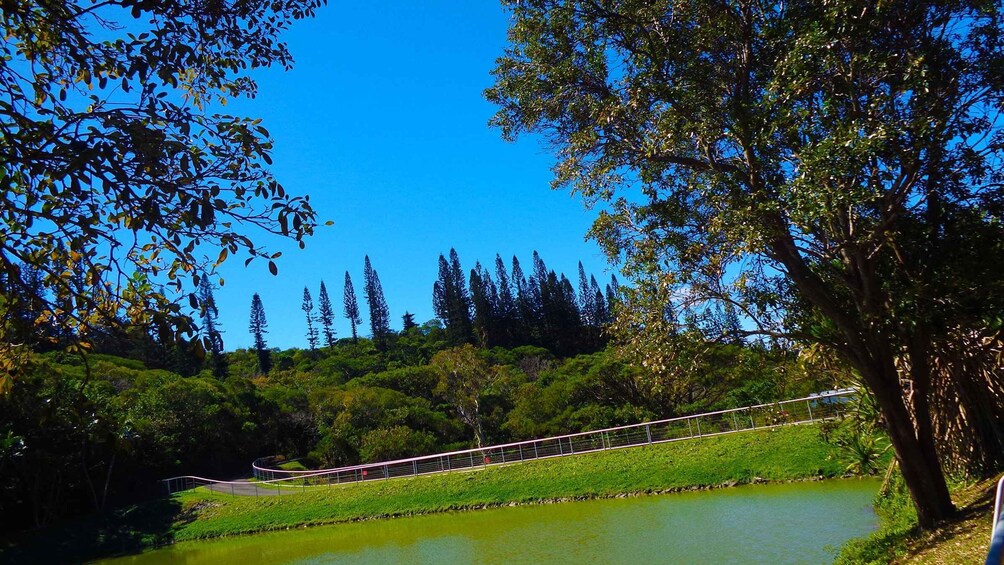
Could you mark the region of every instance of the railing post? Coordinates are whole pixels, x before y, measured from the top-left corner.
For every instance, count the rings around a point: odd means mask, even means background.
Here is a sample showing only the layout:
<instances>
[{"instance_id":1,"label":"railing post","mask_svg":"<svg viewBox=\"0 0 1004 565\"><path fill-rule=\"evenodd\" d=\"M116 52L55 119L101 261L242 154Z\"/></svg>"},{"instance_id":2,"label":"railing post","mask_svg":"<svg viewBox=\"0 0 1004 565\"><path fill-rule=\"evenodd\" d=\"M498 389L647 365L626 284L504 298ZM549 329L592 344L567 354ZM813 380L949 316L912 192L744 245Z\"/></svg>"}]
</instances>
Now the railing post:
<instances>
[{"instance_id":1,"label":"railing post","mask_svg":"<svg viewBox=\"0 0 1004 565\"><path fill-rule=\"evenodd\" d=\"M418 475L417 462L418 461L413 460L413 475L416 476Z\"/></svg>"},{"instance_id":2,"label":"railing post","mask_svg":"<svg viewBox=\"0 0 1004 565\"><path fill-rule=\"evenodd\" d=\"M520 460L521 462L525 459L523 457L522 444L518 444L518 447Z\"/></svg>"},{"instance_id":3,"label":"railing post","mask_svg":"<svg viewBox=\"0 0 1004 565\"><path fill-rule=\"evenodd\" d=\"M573 441L571 437L569 437L570 447L570 454L574 454L574 446Z\"/></svg>"},{"instance_id":4,"label":"railing post","mask_svg":"<svg viewBox=\"0 0 1004 565\"><path fill-rule=\"evenodd\" d=\"M534 458L537 459L539 458L537 447L537 442L535 441L533 442L534 452Z\"/></svg>"},{"instance_id":5,"label":"railing post","mask_svg":"<svg viewBox=\"0 0 1004 565\"><path fill-rule=\"evenodd\" d=\"M810 422L814 421L811 406L811 402L807 399L806 402Z\"/></svg>"},{"instance_id":6,"label":"railing post","mask_svg":"<svg viewBox=\"0 0 1004 565\"><path fill-rule=\"evenodd\" d=\"M738 431L739 430L738 425L738 423L735 412L732 412L732 417L734 425L734 430Z\"/></svg>"},{"instance_id":7,"label":"railing post","mask_svg":"<svg viewBox=\"0 0 1004 565\"><path fill-rule=\"evenodd\" d=\"M700 437L702 434L700 424L700 418L696 419L695 420L697 427L698 436Z\"/></svg>"},{"instance_id":8,"label":"railing post","mask_svg":"<svg viewBox=\"0 0 1004 565\"><path fill-rule=\"evenodd\" d=\"M752 410L751 408L749 412L751 424L751 428L755 430L755 423Z\"/></svg>"},{"instance_id":9,"label":"railing post","mask_svg":"<svg viewBox=\"0 0 1004 565\"><path fill-rule=\"evenodd\" d=\"M650 426L649 424L646 424L645 429L646 429L647 443L651 444L652 442L652 438Z\"/></svg>"},{"instance_id":10,"label":"railing post","mask_svg":"<svg viewBox=\"0 0 1004 565\"><path fill-rule=\"evenodd\" d=\"M692 421L691 417L687 419L688 427L688 437L694 437L693 430Z\"/></svg>"}]
</instances>

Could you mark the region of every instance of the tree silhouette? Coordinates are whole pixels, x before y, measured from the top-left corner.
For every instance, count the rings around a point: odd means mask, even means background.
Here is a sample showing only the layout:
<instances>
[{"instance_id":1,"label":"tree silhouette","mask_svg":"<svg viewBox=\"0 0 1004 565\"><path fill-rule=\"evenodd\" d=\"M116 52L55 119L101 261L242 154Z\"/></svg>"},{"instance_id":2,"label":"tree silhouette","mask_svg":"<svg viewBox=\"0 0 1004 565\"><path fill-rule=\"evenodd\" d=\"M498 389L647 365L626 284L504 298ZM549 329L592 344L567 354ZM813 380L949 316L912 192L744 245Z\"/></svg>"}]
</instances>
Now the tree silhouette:
<instances>
[{"instance_id":1,"label":"tree silhouette","mask_svg":"<svg viewBox=\"0 0 1004 565\"><path fill-rule=\"evenodd\" d=\"M349 272L346 270L344 280L343 303L344 308L343 312L350 323L353 343L358 342L357 331L357 327L361 322L360 314L357 299Z\"/></svg>"},{"instance_id":2,"label":"tree silhouette","mask_svg":"<svg viewBox=\"0 0 1004 565\"><path fill-rule=\"evenodd\" d=\"M382 350L386 348L390 332L389 321L389 311L377 271L372 268L368 255L364 258L364 293L369 309L372 337L377 348Z\"/></svg>"},{"instance_id":3,"label":"tree silhouette","mask_svg":"<svg viewBox=\"0 0 1004 565\"><path fill-rule=\"evenodd\" d=\"M312 298L307 287L304 287L301 308L305 314L307 327L307 331L306 335L309 347L312 351L317 348L319 340L318 336L318 332L314 324L315 318L313 311L314 306Z\"/></svg>"},{"instance_id":4,"label":"tree silhouette","mask_svg":"<svg viewBox=\"0 0 1004 565\"><path fill-rule=\"evenodd\" d=\"M472 339L471 298L468 293L466 283L457 252L451 248L449 261L441 254L439 258L439 279L434 283L433 296L433 305L436 315L443 323L446 329L447 337L451 344L457 345L468 342Z\"/></svg>"},{"instance_id":5,"label":"tree silhouette","mask_svg":"<svg viewBox=\"0 0 1004 565\"><path fill-rule=\"evenodd\" d=\"M217 321L218 311L213 294L212 286L207 275L201 279L198 291L201 317L203 322L202 330L204 335L203 341L206 351L209 353L212 373L217 379L224 380L227 375L227 360L223 350L224 346Z\"/></svg>"},{"instance_id":6,"label":"tree silhouette","mask_svg":"<svg viewBox=\"0 0 1004 565\"><path fill-rule=\"evenodd\" d=\"M335 332L333 326L334 315L330 299L323 280L320 282L319 301L319 320L322 326L325 343L327 347L333 346L335 339Z\"/></svg>"},{"instance_id":7,"label":"tree silhouette","mask_svg":"<svg viewBox=\"0 0 1004 565\"><path fill-rule=\"evenodd\" d=\"M268 333L266 317L262 302L258 293L255 293L252 299L250 317L249 330L253 337L254 343L254 349L257 357L258 365L259 374L268 374L271 369L271 354L264 336Z\"/></svg>"}]
</instances>

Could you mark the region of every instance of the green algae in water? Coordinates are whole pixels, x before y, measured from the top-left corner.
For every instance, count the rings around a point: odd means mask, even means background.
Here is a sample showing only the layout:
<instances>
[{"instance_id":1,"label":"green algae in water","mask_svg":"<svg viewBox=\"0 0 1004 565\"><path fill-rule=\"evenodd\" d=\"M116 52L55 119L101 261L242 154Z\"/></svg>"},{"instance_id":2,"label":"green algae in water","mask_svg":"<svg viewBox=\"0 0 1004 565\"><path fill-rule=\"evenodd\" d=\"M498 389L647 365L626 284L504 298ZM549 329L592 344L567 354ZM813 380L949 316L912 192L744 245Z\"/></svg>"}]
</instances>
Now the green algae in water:
<instances>
[{"instance_id":1,"label":"green algae in water","mask_svg":"<svg viewBox=\"0 0 1004 565\"><path fill-rule=\"evenodd\" d=\"M836 480L831 481L752 486L658 496L645 496L440 514L345 524L203 542L187 542L139 555L98 562L104 565L197 565L314 564L471 563L486 564L551 563L829 563L840 544L873 531L877 521L870 505L879 485L874 480Z\"/></svg>"}]
</instances>

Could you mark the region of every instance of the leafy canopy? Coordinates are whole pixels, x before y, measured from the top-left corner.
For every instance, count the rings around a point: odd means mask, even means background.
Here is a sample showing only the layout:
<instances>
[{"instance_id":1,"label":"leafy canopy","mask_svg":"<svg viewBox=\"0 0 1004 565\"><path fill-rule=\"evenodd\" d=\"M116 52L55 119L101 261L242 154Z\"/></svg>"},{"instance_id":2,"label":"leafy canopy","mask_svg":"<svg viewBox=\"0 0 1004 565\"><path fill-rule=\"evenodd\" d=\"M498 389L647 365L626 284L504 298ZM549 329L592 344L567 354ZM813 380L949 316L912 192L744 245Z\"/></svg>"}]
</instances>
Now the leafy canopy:
<instances>
[{"instance_id":1,"label":"leafy canopy","mask_svg":"<svg viewBox=\"0 0 1004 565\"><path fill-rule=\"evenodd\" d=\"M0 49L0 277L4 283L1 304L6 313L16 309L25 264L40 269L47 292L39 323L59 324L85 342L89 330L122 315L135 324L157 326L163 337L193 329L190 317L176 299L179 290L198 287L199 278L236 253L266 260L274 275L276 253L270 253L245 234L256 231L291 237L301 244L317 225L308 198L288 194L267 169L272 142L259 120L215 112L230 98L257 94L251 71L276 64L289 69L293 58L277 36L296 20L312 16L324 0L230 1L57 0L2 3L0 23L5 38Z\"/></svg>"},{"instance_id":2,"label":"leafy canopy","mask_svg":"<svg viewBox=\"0 0 1004 565\"><path fill-rule=\"evenodd\" d=\"M821 344L839 353L877 394L902 466L926 526L951 509L932 440L943 408L988 396L993 409L967 406L968 415L943 429L972 429L984 413L989 430L1004 411L999 357L985 352L1001 350L1004 297L1004 131L999 114L1004 98L1004 11L998 1L902 2L819 1L509 0L511 43L495 69L496 83L486 95L501 107L493 121L510 140L525 132L544 134L557 152L554 186L571 188L592 202L605 203L591 233L634 280L614 330L656 369L675 366L676 327L732 327L734 331ZM749 321L747 325L704 323L712 305L730 305ZM988 433L984 446L965 453L996 453L987 461L1004 460L1004 442Z\"/></svg>"}]
</instances>

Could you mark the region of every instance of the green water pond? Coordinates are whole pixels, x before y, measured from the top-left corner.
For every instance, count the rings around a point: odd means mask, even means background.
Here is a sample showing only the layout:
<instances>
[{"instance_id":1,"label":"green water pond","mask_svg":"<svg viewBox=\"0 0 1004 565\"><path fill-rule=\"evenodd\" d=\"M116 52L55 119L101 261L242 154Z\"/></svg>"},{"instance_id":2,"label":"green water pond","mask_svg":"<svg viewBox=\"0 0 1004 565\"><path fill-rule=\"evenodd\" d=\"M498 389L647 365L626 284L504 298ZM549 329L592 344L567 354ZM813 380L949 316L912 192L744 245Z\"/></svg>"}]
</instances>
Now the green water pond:
<instances>
[{"instance_id":1,"label":"green water pond","mask_svg":"<svg viewBox=\"0 0 1004 565\"><path fill-rule=\"evenodd\" d=\"M818 482L747 486L706 491L460 512L336 525L202 542L188 542L134 556L100 561L104 565L184 565L327 564L543 564L547 563L594 564L726 563L810 564L831 562L841 543L870 532L878 525L871 504L879 483L873 480L837 480Z\"/></svg>"}]
</instances>

